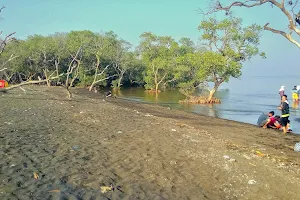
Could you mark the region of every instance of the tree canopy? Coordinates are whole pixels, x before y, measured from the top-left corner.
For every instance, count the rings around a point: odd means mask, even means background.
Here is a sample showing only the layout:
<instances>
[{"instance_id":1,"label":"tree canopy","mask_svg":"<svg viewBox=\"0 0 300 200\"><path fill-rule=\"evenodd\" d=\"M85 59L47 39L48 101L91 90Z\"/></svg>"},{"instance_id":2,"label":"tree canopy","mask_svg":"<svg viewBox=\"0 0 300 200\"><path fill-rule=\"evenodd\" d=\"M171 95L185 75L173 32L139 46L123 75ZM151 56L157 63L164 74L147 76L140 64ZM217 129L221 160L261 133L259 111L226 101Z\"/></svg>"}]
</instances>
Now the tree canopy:
<instances>
[{"instance_id":1,"label":"tree canopy","mask_svg":"<svg viewBox=\"0 0 300 200\"><path fill-rule=\"evenodd\" d=\"M148 90L156 92L167 89L177 88L189 98L196 95L199 89L208 83L215 84L209 90L208 102L212 102L215 93L223 82L227 82L232 78L240 78L243 63L257 55L264 57L264 53L260 52L258 48L260 40L261 27L255 24L243 28L241 19L232 17L219 21L213 18L201 22L198 28L201 35L200 39L201 45L197 47L192 40L184 37L178 40L168 36L159 36L149 32L141 33L139 44L134 51L130 43L120 38L112 31L101 34L86 30L52 34L47 36L33 35L24 40L15 40L7 44L5 50L0 57L0 64L7 69L0 72L0 78L4 78L11 83L21 83L25 81L37 81L46 82L48 86L55 85L64 85L70 93L70 87L75 86L87 87L91 91L97 87L105 86L117 88L124 86L143 86Z\"/></svg>"},{"instance_id":2,"label":"tree canopy","mask_svg":"<svg viewBox=\"0 0 300 200\"><path fill-rule=\"evenodd\" d=\"M258 47L260 39L261 27L255 24L247 27L242 27L242 21L238 18L230 18L219 21L214 18L210 18L209 20L203 21L200 24L198 28L201 33L202 46L206 48L200 52L200 50L192 54L188 54L179 60L180 64L188 66L189 71L187 71L186 80L180 84L181 90L188 95L194 92L196 88L202 85L206 82L210 82L213 83L213 87L209 91L208 102L212 101L213 96L223 82L228 82L230 78L236 78L240 77L242 73L241 70L244 62L251 59L253 56L258 55L265 57L264 53L259 51Z\"/></svg>"}]
</instances>

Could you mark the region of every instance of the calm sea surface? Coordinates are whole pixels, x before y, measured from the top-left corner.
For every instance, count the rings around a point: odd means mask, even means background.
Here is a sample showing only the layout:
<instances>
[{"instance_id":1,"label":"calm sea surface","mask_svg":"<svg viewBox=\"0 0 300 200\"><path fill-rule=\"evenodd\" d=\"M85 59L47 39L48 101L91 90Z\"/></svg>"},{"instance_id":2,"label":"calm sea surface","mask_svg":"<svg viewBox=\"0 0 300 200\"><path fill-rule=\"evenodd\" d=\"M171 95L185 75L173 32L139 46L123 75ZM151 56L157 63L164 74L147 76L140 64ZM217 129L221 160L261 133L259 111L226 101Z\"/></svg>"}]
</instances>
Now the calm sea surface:
<instances>
[{"instance_id":1,"label":"calm sea surface","mask_svg":"<svg viewBox=\"0 0 300 200\"><path fill-rule=\"evenodd\" d=\"M280 102L278 91L281 85L285 85L288 98L291 97L291 90L294 85L300 85L300 75L288 76L290 77L282 76L263 76L243 77L239 80L231 80L229 84L224 84L221 89L217 94L217 97L221 99L223 103L216 105L187 105L179 104L178 101L185 98L182 94L177 91L171 91L161 92L158 96L144 92L144 88L138 88L122 89L117 96L130 100L148 103L155 103L161 105L183 110L204 115L221 118L253 124L256 124L258 117L264 112L274 111L276 114L280 115L280 111L276 109ZM290 103L290 109L291 115L290 119L293 131L296 133L300 133L300 108L293 108L293 103L291 99L289 99Z\"/></svg>"}]
</instances>

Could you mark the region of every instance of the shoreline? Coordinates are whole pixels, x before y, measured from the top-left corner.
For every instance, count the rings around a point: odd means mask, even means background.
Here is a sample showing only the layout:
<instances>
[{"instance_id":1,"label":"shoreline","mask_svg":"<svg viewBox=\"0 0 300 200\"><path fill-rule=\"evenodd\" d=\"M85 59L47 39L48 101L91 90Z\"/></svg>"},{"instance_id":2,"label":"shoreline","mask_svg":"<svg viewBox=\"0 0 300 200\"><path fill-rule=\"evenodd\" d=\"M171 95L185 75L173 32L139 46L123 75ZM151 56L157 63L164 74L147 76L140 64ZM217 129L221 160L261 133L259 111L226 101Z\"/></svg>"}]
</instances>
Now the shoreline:
<instances>
[{"instance_id":1,"label":"shoreline","mask_svg":"<svg viewBox=\"0 0 300 200\"><path fill-rule=\"evenodd\" d=\"M200 113L193 112L189 112L183 109L177 108L171 108L168 106L161 103L150 102L142 101L138 101L133 99L121 97L117 97L119 100L134 104L138 104L153 105L163 107L168 109L181 111L187 113L194 114L198 116L206 117L211 118L223 120L230 122L234 122L243 124L252 126L258 128L262 128L257 126L257 125L246 122L238 121L235 120L218 117L214 117L210 116ZM269 130L275 131L279 132L283 132L281 130L271 129L266 129ZM299 135L300 133L293 132L291 133L287 133L290 134L295 135ZM113 100L109 102L113 102L116 103ZM167 102L166 104L168 104ZM110 98L111 100L111 97Z\"/></svg>"},{"instance_id":2,"label":"shoreline","mask_svg":"<svg viewBox=\"0 0 300 200\"><path fill-rule=\"evenodd\" d=\"M49 88L37 86L26 88L26 94L17 90L0 96L5 103L1 108L0 117L4 120L0 129L1 145L0 158L0 195L3 199L27 197L37 199L81 198L118 199L282 199L297 199L300 195L300 164L299 153L292 151L291 146L300 139L298 135L284 135L273 130L260 129L254 125L200 115L166 107L125 101L117 98L105 98L104 95L91 93L80 89L74 89L74 97L71 101L65 98L66 92L59 88ZM101 194L101 187L111 185L118 189ZM33 176L34 172L40 176L37 180Z\"/></svg>"},{"instance_id":3,"label":"shoreline","mask_svg":"<svg viewBox=\"0 0 300 200\"><path fill-rule=\"evenodd\" d=\"M191 112L179 107L171 107L171 109L179 110L184 112L191 113L202 116L206 117L210 117L219 119L226 120L233 122L235 122L252 125L256 127L259 127L254 123L253 123L242 121L238 121L234 119L228 119L220 117L216 116L218 117L209 116L199 112ZM165 107L170 107L169 104L177 104L177 103L159 103L142 100L136 100L131 98L123 97L117 97L118 99L130 102L143 103L141 104L151 105L155 105ZM293 132L289 134L293 134L298 135L300 134L300 132L293 131ZM261 112L257 117L256 121L260 115L265 112ZM200 105L204 106L207 104L197 104ZM277 131L282 132L282 130L274 130ZM194 105L193 103L192 105ZM270 130L272 130L271 128Z\"/></svg>"}]
</instances>

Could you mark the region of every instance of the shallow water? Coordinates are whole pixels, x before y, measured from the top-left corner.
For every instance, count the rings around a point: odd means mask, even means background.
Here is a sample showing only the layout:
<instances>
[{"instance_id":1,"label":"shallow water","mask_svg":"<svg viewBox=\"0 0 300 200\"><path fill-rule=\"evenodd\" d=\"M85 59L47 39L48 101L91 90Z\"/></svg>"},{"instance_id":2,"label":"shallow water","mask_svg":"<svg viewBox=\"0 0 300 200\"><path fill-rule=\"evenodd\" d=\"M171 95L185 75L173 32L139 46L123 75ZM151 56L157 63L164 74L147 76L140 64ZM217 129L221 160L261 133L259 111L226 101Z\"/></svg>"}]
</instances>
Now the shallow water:
<instances>
[{"instance_id":1,"label":"shallow water","mask_svg":"<svg viewBox=\"0 0 300 200\"><path fill-rule=\"evenodd\" d=\"M280 102L278 91L280 86L272 84L269 87L270 80L276 80L276 77L249 77L238 80L234 80L228 84L225 84L221 90L215 95L222 100L222 104L210 105L193 105L179 104L178 101L185 98L179 91L175 90L162 92L158 95L146 93L143 88L132 88L122 89L118 94L118 96L126 99L149 103L153 103L199 114L242 122L253 124L256 124L258 117L264 112L274 111L276 115L280 115L280 111L276 109ZM296 133L300 133L300 108L293 108L292 102L290 99L290 109L291 115L290 119L293 131ZM293 79L283 80L286 87L286 92L289 96L294 81Z\"/></svg>"}]
</instances>

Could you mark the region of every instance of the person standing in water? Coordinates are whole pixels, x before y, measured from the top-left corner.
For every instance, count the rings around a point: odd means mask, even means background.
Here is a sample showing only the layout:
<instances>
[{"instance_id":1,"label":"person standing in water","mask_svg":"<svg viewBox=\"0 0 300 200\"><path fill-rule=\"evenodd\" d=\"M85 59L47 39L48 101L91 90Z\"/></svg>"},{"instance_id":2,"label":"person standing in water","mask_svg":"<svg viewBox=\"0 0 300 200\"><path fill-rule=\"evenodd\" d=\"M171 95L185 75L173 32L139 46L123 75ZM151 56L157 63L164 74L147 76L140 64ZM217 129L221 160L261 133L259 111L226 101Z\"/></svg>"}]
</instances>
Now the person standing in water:
<instances>
[{"instance_id":1,"label":"person standing in water","mask_svg":"<svg viewBox=\"0 0 300 200\"><path fill-rule=\"evenodd\" d=\"M297 86L298 102L300 101L300 85Z\"/></svg>"},{"instance_id":2,"label":"person standing in water","mask_svg":"<svg viewBox=\"0 0 300 200\"><path fill-rule=\"evenodd\" d=\"M284 91L285 86L281 86L279 90L280 99L282 100L282 96L285 94Z\"/></svg>"},{"instance_id":3,"label":"person standing in water","mask_svg":"<svg viewBox=\"0 0 300 200\"><path fill-rule=\"evenodd\" d=\"M295 87L292 89L292 97L293 101L298 101L298 91L297 86L293 86Z\"/></svg>"},{"instance_id":4,"label":"person standing in water","mask_svg":"<svg viewBox=\"0 0 300 200\"><path fill-rule=\"evenodd\" d=\"M282 102L280 107L278 107L279 111L280 109L282 114L281 117L282 129L284 133L287 133L288 127L287 127L288 125L290 112L289 114L289 103L287 99L287 95L283 95L282 98Z\"/></svg>"},{"instance_id":5,"label":"person standing in water","mask_svg":"<svg viewBox=\"0 0 300 200\"><path fill-rule=\"evenodd\" d=\"M295 108L295 110L298 106L298 93L297 86L294 86L293 90L292 88L292 94L293 104L293 108Z\"/></svg>"}]
</instances>

